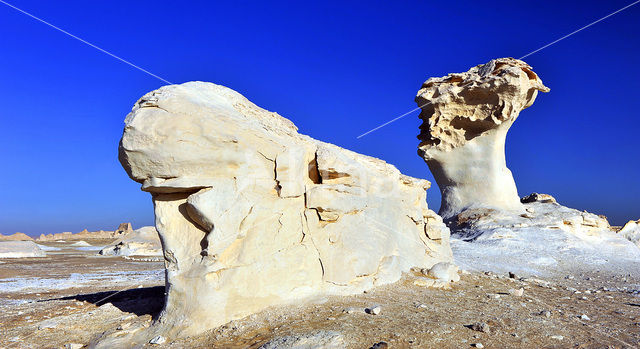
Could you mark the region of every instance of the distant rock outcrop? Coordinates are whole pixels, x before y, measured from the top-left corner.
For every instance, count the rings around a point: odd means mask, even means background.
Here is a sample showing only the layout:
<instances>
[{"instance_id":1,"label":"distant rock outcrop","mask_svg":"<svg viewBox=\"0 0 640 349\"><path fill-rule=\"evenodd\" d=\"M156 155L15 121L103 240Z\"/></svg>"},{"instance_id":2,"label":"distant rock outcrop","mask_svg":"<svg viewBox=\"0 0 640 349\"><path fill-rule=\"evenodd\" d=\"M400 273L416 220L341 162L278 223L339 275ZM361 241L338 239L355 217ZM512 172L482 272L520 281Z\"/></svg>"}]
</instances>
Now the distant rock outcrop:
<instances>
[{"instance_id":1,"label":"distant rock outcrop","mask_svg":"<svg viewBox=\"0 0 640 349\"><path fill-rule=\"evenodd\" d=\"M152 226L146 226L130 232L126 234L111 245L104 248L99 251L99 255L110 256L162 256L162 246L156 229Z\"/></svg>"},{"instance_id":2,"label":"distant rock outcrop","mask_svg":"<svg viewBox=\"0 0 640 349\"><path fill-rule=\"evenodd\" d=\"M444 77L428 79L418 92L415 101L422 110L420 117L423 121L421 127L419 153L427 163L442 193L442 201L439 213L445 220L453 217L466 209L474 207L492 207L500 209L518 210L522 209L514 180L505 160L505 143L507 132L522 110L532 105L539 91L546 92L550 91L525 62L511 58L501 58L474 67L464 73L453 73Z\"/></svg>"},{"instance_id":3,"label":"distant rock outcrop","mask_svg":"<svg viewBox=\"0 0 640 349\"><path fill-rule=\"evenodd\" d=\"M378 159L362 155L301 135L289 120L259 107L231 89L210 83L191 82L180 85L165 86L142 97L128 116L120 147L120 161L132 179L142 183L142 189L151 193L155 205L156 225L163 243L167 272L167 302L154 331L165 336L194 334L271 306L321 294L351 294L396 281L413 267L428 268L439 262L452 260L448 230L438 215L427 208L425 190L431 185L428 181L403 175L393 166Z\"/></svg>"},{"instance_id":4,"label":"distant rock outcrop","mask_svg":"<svg viewBox=\"0 0 640 349\"><path fill-rule=\"evenodd\" d=\"M18 232L10 235L4 235L0 233L0 241L31 241L35 240L31 237L23 233Z\"/></svg>"},{"instance_id":5,"label":"distant rock outcrop","mask_svg":"<svg viewBox=\"0 0 640 349\"><path fill-rule=\"evenodd\" d=\"M0 241L0 258L14 258L37 257L45 257L46 253L33 241Z\"/></svg>"},{"instance_id":6,"label":"distant rock outcrop","mask_svg":"<svg viewBox=\"0 0 640 349\"><path fill-rule=\"evenodd\" d=\"M114 239L119 237L132 231L131 224L129 223L123 223L114 231L106 231L102 230L94 232L90 232L86 229L78 233L74 234L70 232L66 232L51 234L42 234L35 240L41 242L62 240L69 241L79 240L94 239Z\"/></svg>"}]
</instances>

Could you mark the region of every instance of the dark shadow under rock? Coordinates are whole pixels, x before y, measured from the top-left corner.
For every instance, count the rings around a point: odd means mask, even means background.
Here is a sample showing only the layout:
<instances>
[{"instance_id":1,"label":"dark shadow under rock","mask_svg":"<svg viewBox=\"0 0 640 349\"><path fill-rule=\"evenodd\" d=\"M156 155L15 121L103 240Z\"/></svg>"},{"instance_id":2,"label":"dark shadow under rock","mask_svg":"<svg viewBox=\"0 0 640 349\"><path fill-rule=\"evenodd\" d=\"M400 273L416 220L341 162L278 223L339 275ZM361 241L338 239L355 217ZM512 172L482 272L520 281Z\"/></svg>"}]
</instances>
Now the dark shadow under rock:
<instances>
[{"instance_id":1,"label":"dark shadow under rock","mask_svg":"<svg viewBox=\"0 0 640 349\"><path fill-rule=\"evenodd\" d=\"M111 303L117 308L122 311L136 314L138 316L150 314L155 318L162 309L165 301L165 286L156 286L154 287L138 288L119 291L109 291L76 295L45 300L42 301L57 300L70 300L85 301L100 306L107 303Z\"/></svg>"}]
</instances>

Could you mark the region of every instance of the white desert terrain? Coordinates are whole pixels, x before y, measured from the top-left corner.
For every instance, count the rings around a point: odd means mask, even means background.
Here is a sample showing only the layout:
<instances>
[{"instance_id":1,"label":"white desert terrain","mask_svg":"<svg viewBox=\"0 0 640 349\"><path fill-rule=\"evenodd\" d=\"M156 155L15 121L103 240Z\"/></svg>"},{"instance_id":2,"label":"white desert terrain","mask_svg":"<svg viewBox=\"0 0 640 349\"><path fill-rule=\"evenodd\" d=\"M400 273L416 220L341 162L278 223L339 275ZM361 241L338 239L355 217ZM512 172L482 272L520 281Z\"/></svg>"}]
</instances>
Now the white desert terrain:
<instances>
[{"instance_id":1,"label":"white desert terrain","mask_svg":"<svg viewBox=\"0 0 640 349\"><path fill-rule=\"evenodd\" d=\"M522 195L505 161L506 135L523 110L533 105L540 92L550 92L530 65L512 58L499 58L462 72L427 80L419 90L415 101L422 110L418 153L431 170L442 193L442 206L437 214L425 202L432 183L404 175L391 164L301 135L292 121L259 107L238 93L224 86L203 82L164 86L141 97L127 116L118 156L126 172L154 200L155 226L135 229L123 223L114 231L47 234L34 241L21 235L2 237L0 244L0 346L8 348L116 348L127 347L193 348L631 348L640 347L640 227L635 220L621 228L611 227L606 217L566 207L549 194Z\"/></svg>"}]
</instances>

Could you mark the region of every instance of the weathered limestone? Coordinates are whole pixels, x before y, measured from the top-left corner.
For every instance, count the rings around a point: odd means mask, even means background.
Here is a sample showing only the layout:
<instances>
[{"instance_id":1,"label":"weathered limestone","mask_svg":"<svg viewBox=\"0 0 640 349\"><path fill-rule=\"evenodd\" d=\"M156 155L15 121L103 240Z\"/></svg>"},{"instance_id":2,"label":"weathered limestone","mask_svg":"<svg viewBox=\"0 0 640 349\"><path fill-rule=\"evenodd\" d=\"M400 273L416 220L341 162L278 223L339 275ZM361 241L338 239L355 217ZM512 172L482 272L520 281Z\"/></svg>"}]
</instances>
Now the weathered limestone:
<instances>
[{"instance_id":1,"label":"weathered limestone","mask_svg":"<svg viewBox=\"0 0 640 349\"><path fill-rule=\"evenodd\" d=\"M0 241L33 241L33 238L23 233L19 232L9 235L4 235L0 233Z\"/></svg>"},{"instance_id":2,"label":"weathered limestone","mask_svg":"<svg viewBox=\"0 0 640 349\"><path fill-rule=\"evenodd\" d=\"M456 254L456 263L470 270L484 270L505 271L532 274L572 272L578 269L601 268L606 263L608 268L621 270L635 268L640 260L640 250L620 235L614 233L605 217L562 206L550 195L535 193L520 199L512 175L505 163L505 142L506 134L521 110L532 105L539 91L549 91L526 63L512 58L501 58L472 68L467 72L426 80L415 99L422 110L419 153L428 164L442 192L441 215L452 231L451 245Z\"/></svg>"},{"instance_id":3,"label":"weathered limestone","mask_svg":"<svg viewBox=\"0 0 640 349\"><path fill-rule=\"evenodd\" d=\"M128 116L120 147L120 161L132 179L142 183L142 189L151 193L155 204L156 226L162 241L167 271L167 300L158 323L144 334L152 338L154 334L173 336L194 334L271 306L318 295L359 293L376 285L394 282L413 267L428 268L439 262L452 260L448 230L439 216L427 208L425 191L431 184L427 181L402 175L395 167L381 160L362 155L301 135L289 120L258 107L233 90L211 83L191 82L180 85L165 86L142 97Z\"/></svg>"},{"instance_id":4,"label":"weathered limestone","mask_svg":"<svg viewBox=\"0 0 640 349\"><path fill-rule=\"evenodd\" d=\"M466 73L453 73L441 78L430 78L422 86L415 99L422 110L420 117L423 121L421 127L419 153L427 163L442 193L442 202L439 214L446 220L471 207L491 207L510 210L522 210L514 180L505 160L505 141L507 132L522 110L532 105L539 91L546 92L550 91L525 62L511 58L500 58L472 68Z\"/></svg>"},{"instance_id":5,"label":"weathered limestone","mask_svg":"<svg viewBox=\"0 0 640 349\"><path fill-rule=\"evenodd\" d=\"M112 244L103 248L99 252L100 255L111 256L162 256L162 246L156 229L152 226L146 226L126 233L119 239ZM129 223L129 227L122 227L124 232L132 228Z\"/></svg>"},{"instance_id":6,"label":"weathered limestone","mask_svg":"<svg viewBox=\"0 0 640 349\"><path fill-rule=\"evenodd\" d=\"M42 234L35 240L40 242L45 241L51 241L64 240L69 241L91 239L114 239L119 237L132 231L130 223L121 223L115 231L106 231L102 230L94 232L90 232L86 229L78 233L66 232L51 234Z\"/></svg>"},{"instance_id":7,"label":"weathered limestone","mask_svg":"<svg viewBox=\"0 0 640 349\"><path fill-rule=\"evenodd\" d=\"M46 253L33 241L0 241L0 258L14 258L37 257L46 257Z\"/></svg>"},{"instance_id":8,"label":"weathered limestone","mask_svg":"<svg viewBox=\"0 0 640 349\"><path fill-rule=\"evenodd\" d=\"M640 248L640 220L636 221L631 220L626 223L618 233L621 236L632 242Z\"/></svg>"}]
</instances>

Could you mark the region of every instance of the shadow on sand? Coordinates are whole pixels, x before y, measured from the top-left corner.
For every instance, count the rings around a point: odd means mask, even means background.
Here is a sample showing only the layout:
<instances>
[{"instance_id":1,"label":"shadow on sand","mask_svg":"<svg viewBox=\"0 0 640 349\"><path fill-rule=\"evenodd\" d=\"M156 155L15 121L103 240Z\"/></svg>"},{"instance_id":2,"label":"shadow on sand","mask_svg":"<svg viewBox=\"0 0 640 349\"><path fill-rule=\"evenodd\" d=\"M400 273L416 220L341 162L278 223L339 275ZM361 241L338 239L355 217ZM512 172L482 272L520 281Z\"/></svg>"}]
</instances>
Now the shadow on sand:
<instances>
[{"instance_id":1,"label":"shadow on sand","mask_svg":"<svg viewBox=\"0 0 640 349\"><path fill-rule=\"evenodd\" d=\"M51 299L48 300L70 300L85 301L100 306L107 303L111 303L120 310L124 312L134 313L138 316L149 314L156 318L158 314L162 309L165 301L164 296L165 286L154 286L156 287L137 288L120 291L109 291L76 295Z\"/></svg>"}]
</instances>

